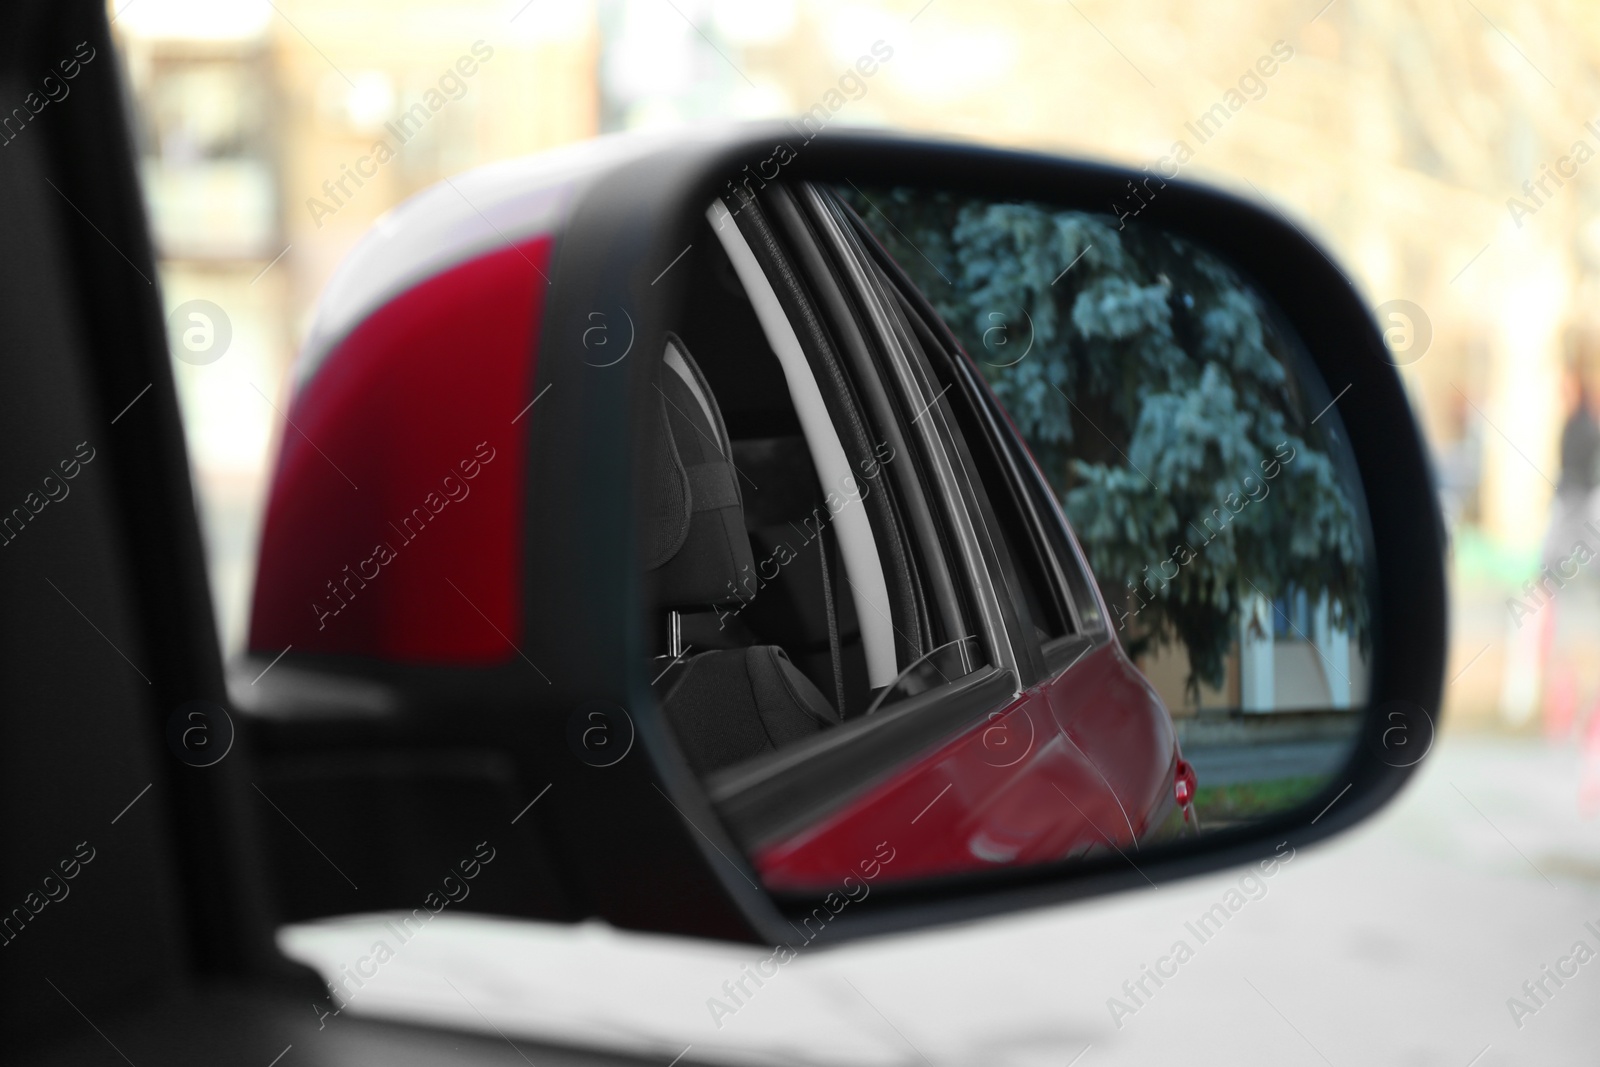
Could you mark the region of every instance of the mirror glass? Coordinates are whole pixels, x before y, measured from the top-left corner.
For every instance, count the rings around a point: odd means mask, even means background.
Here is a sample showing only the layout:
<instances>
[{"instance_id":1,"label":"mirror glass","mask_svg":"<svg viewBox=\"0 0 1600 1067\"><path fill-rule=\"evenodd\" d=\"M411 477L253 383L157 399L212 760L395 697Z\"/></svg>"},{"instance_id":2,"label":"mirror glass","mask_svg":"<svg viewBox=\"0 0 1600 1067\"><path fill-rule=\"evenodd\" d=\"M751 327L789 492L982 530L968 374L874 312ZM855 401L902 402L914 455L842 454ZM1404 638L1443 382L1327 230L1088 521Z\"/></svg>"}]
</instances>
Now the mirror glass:
<instances>
[{"instance_id":1,"label":"mirror glass","mask_svg":"<svg viewBox=\"0 0 1600 1067\"><path fill-rule=\"evenodd\" d=\"M1136 865L1139 850L1330 800L1367 708L1372 550L1362 491L1339 416L1338 384L1322 380L1293 330L1246 275L1218 254L1129 214L849 183L732 188L710 207L686 261L686 295L655 369L640 513L655 644L651 677L681 749L768 887L780 893L862 895L872 886L1116 854Z\"/></svg>"}]
</instances>

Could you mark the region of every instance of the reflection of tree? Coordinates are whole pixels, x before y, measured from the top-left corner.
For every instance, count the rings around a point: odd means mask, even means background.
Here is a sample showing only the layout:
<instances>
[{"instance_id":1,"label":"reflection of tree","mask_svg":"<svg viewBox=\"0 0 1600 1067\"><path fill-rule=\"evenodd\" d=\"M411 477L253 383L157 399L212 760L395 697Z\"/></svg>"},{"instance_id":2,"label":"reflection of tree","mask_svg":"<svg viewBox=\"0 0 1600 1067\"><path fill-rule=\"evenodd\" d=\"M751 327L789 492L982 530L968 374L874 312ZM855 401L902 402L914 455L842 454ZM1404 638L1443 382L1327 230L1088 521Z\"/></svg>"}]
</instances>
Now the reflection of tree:
<instances>
[{"instance_id":1,"label":"reflection of tree","mask_svg":"<svg viewBox=\"0 0 1600 1067\"><path fill-rule=\"evenodd\" d=\"M1274 599L1297 587L1315 602L1326 593L1335 616L1365 640L1366 612L1356 511L1340 484L1323 437L1330 420L1309 427L1308 401L1285 366L1286 341L1274 331L1255 295L1223 262L1175 238L1135 223L1120 231L1113 217L896 190L864 197L847 189L844 194L942 315L980 366L1063 501L1131 653L1181 641L1191 664L1190 686L1221 686L1243 599L1257 592Z\"/></svg>"}]
</instances>

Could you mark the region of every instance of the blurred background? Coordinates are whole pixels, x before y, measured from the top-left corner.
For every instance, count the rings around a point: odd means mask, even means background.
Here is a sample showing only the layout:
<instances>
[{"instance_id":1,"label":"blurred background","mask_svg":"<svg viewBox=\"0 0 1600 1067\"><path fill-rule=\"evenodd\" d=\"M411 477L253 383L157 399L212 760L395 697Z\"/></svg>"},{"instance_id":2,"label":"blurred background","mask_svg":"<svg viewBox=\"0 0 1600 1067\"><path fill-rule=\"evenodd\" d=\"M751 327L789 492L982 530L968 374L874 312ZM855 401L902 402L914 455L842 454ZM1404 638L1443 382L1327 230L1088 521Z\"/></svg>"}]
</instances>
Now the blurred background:
<instances>
[{"instance_id":1,"label":"blurred background","mask_svg":"<svg viewBox=\"0 0 1600 1067\"><path fill-rule=\"evenodd\" d=\"M889 126L986 142L1172 169L1271 205L1335 254L1381 322L1427 436L1450 529L1453 620L1445 724L1462 798L1480 780L1528 809L1529 835L1548 834L1559 863L1531 845L1504 860L1513 877L1577 886L1595 903L1600 871L1591 859L1600 797L1600 564L1571 563L1577 538L1600 552L1600 538L1568 522L1550 539L1561 484L1573 501L1594 485L1591 400L1600 357L1600 147L1600 13L1574 0L1479 4L1466 0L1279 0L1221 4L1032 0L453 0L122 0L109 6L137 113L142 169L168 308L202 298L225 310L233 335L224 357L199 366L174 353L226 647L240 647L253 566L254 540L294 353L320 288L363 231L405 198L463 169L620 130L735 118L799 116L823 100L854 60L882 40L893 56L835 111L831 123ZM448 86L449 100L350 196L328 192L347 170L467 54L480 57L477 73ZM1269 53L1281 62L1223 123L1201 121ZM1477 831L1496 850L1518 837L1497 821ZM1540 567L1562 561L1574 579L1541 579ZM1512 817L1480 796L1484 821ZM1532 974L1543 957L1533 948L1519 965ZM1439 781L1439 796L1475 821Z\"/></svg>"},{"instance_id":2,"label":"blurred background","mask_svg":"<svg viewBox=\"0 0 1600 1067\"><path fill-rule=\"evenodd\" d=\"M620 130L724 118L795 117L819 102L853 61L881 39L894 55L830 121L896 127L1152 167L1182 141L1193 151L1181 174L1266 200L1335 253L1383 320L1435 456L1453 539L1455 588L1450 728L1574 731L1587 719L1599 672L1560 654L1568 618L1594 613L1595 596L1562 592L1542 611L1523 589L1537 575L1561 469L1558 440L1574 400L1568 373L1590 377L1600 319L1600 183L1547 177L1577 141L1600 148L1581 102L1600 86L1600 21L1560 2L1517 6L1490 22L1467 5L1427 0L1397 4L1337 0L1318 16L1315 4L1267 2L1196 12L1186 5L937 0L918 13L917 4L666 0L300 3L292 0L136 0L114 22L138 110L142 166L168 307L207 298L228 314L234 334L226 356L202 367L176 359L228 648L240 645L254 537L289 365L320 288L345 254L381 214L417 191L470 167ZM460 92L349 197L327 191L376 141L478 41L493 51ZM1263 92L1202 143L1196 124L1277 40L1293 49Z\"/></svg>"}]
</instances>

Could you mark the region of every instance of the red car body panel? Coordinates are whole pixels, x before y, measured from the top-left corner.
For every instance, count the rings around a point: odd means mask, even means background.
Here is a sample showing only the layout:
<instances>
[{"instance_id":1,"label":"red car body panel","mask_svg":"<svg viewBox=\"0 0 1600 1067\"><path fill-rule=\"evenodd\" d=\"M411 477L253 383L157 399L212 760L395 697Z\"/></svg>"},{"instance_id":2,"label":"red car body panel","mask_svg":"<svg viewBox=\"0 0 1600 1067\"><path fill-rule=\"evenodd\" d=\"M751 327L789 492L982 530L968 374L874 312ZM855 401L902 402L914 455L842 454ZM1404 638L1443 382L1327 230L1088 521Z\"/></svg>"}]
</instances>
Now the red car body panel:
<instances>
[{"instance_id":1,"label":"red car body panel","mask_svg":"<svg viewBox=\"0 0 1600 1067\"><path fill-rule=\"evenodd\" d=\"M1093 650L1054 678L1023 693L1008 706L864 792L817 823L788 838L756 849L753 862L768 888L800 892L836 889L886 840L896 858L883 866L879 881L904 881L1058 860L1098 848L1134 849L1172 809L1179 751L1168 711L1114 641Z\"/></svg>"},{"instance_id":2,"label":"red car body panel","mask_svg":"<svg viewBox=\"0 0 1600 1067\"><path fill-rule=\"evenodd\" d=\"M298 652L351 655L408 663L490 664L513 656L522 631L521 609L525 451L517 417L529 398L553 238L544 236L461 262L408 289L373 311L329 351L292 400L266 514L251 627L251 646L270 655L291 646Z\"/></svg>"}]
</instances>

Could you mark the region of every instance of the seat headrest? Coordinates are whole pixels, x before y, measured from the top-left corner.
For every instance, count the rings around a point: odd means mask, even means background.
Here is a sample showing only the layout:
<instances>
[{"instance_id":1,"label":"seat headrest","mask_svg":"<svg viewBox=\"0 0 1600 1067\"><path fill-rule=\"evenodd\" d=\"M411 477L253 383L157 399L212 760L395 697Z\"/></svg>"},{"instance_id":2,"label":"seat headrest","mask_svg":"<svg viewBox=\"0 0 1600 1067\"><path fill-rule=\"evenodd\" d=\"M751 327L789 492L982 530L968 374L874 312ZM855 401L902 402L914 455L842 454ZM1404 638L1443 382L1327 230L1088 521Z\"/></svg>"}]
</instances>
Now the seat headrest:
<instances>
[{"instance_id":1,"label":"seat headrest","mask_svg":"<svg viewBox=\"0 0 1600 1067\"><path fill-rule=\"evenodd\" d=\"M736 600L740 581L753 585L754 563L729 439L716 399L683 342L670 332L654 371L642 452L647 490L640 518L646 570L653 574L658 606L677 610L700 610ZM740 591L747 598L754 589Z\"/></svg>"}]
</instances>

